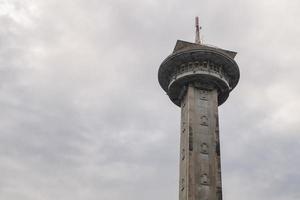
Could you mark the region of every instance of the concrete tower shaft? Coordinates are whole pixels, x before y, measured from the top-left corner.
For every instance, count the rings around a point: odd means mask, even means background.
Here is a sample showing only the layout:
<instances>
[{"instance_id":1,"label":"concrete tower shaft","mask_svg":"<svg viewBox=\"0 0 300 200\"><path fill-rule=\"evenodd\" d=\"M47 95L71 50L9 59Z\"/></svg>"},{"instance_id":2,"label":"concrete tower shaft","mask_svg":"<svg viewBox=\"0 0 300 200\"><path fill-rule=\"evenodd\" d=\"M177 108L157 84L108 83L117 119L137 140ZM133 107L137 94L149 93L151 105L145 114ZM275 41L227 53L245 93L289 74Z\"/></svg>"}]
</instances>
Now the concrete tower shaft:
<instances>
[{"instance_id":1,"label":"concrete tower shaft","mask_svg":"<svg viewBox=\"0 0 300 200\"><path fill-rule=\"evenodd\" d=\"M200 85L196 83L188 86L187 92L182 101L181 106L181 124L180 147L181 152L180 163L180 195L179 200L220 200L222 196L221 174L220 153L219 138L217 90L216 89L206 90Z\"/></svg>"},{"instance_id":2,"label":"concrete tower shaft","mask_svg":"<svg viewBox=\"0 0 300 200\"><path fill-rule=\"evenodd\" d=\"M237 84L239 80L239 70L238 66L234 60L236 53L231 51L196 43L191 43L183 41L177 41L173 53L164 60L159 69L158 77L160 85L166 92L173 103L181 107L180 155L179 200L222 200L222 194L220 153L218 113L218 106L226 101L230 93Z\"/></svg>"}]
</instances>

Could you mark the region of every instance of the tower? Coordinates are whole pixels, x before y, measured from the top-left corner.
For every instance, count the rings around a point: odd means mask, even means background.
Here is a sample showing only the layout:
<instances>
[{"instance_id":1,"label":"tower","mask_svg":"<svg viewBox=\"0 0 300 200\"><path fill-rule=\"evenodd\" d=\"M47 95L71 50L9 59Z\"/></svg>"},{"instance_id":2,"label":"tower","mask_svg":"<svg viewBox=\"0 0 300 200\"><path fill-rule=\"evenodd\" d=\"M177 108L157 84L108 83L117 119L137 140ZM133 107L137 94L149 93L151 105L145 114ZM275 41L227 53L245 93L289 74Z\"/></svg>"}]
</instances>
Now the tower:
<instances>
[{"instance_id":1,"label":"tower","mask_svg":"<svg viewBox=\"0 0 300 200\"><path fill-rule=\"evenodd\" d=\"M173 103L181 108L180 154L179 194L179 200L222 200L222 194L220 152L218 115L218 106L226 101L230 93L238 83L240 74L238 66L234 59L236 52L223 49L202 44L200 38L198 18L196 18L196 32L195 43L178 40L172 54L167 57L162 63L159 68L158 75L159 82L164 91L166 92Z\"/></svg>"}]
</instances>

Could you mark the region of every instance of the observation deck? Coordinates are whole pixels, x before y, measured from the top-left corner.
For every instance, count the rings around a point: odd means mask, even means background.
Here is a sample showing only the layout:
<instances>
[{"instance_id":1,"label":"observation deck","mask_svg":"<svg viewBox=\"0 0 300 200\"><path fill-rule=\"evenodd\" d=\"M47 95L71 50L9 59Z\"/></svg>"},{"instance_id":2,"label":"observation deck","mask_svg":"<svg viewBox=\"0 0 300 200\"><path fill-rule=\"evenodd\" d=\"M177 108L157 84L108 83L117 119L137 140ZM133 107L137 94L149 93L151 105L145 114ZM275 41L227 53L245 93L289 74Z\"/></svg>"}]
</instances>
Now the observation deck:
<instances>
[{"instance_id":1,"label":"observation deck","mask_svg":"<svg viewBox=\"0 0 300 200\"><path fill-rule=\"evenodd\" d=\"M159 68L158 76L159 82L164 91L167 93L172 102L178 106L180 106L187 87L191 83L196 84L199 88L207 90L215 89L216 88L218 92L218 105L223 104L227 99L230 93L238 83L240 75L239 69L237 64L234 60L237 52L230 51L207 45L194 43L178 40L175 46L173 53L166 58L162 63Z\"/></svg>"}]
</instances>

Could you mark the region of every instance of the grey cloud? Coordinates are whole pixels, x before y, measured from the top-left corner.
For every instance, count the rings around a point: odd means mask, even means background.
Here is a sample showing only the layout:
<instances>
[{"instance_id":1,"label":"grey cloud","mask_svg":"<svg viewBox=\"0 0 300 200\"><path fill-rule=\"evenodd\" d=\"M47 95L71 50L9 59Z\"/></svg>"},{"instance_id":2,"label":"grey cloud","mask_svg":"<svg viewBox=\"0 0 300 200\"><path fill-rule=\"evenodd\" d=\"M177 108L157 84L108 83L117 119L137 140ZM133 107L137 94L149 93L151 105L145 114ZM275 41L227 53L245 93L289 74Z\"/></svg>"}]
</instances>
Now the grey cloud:
<instances>
[{"instance_id":1,"label":"grey cloud","mask_svg":"<svg viewBox=\"0 0 300 200\"><path fill-rule=\"evenodd\" d=\"M193 1L188 3L177 1L68 1L15 1L0 3L4 9L9 5L10 13L0 13L0 44L0 169L2 173L0 183L0 198L9 200L62 199L153 199L154 195L164 199L177 199L178 190L179 109L169 100L157 83L157 70L160 63L172 50L177 39L192 41L194 37L193 21L194 15L200 15L205 42L218 46L238 51L237 61L241 71L241 80L225 104L220 107L220 116L224 199L263 199L290 200L299 199L297 188L299 184L298 162L299 130L298 121L300 112L297 104L299 85L298 53L300 49L298 35L300 29L296 26L300 18L297 10L299 6L297 1L282 2L278 1L211 1L207 2Z\"/></svg>"}]
</instances>

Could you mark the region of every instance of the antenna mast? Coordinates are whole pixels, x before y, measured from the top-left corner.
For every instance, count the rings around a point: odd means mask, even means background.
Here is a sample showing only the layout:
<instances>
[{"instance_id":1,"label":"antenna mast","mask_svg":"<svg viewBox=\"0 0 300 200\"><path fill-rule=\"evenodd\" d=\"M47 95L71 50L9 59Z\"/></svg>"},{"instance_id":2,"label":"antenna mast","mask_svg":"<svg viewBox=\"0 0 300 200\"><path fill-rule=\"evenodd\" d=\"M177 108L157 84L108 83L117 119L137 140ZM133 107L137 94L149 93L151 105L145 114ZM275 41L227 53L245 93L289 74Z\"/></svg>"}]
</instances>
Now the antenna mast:
<instances>
[{"instance_id":1,"label":"antenna mast","mask_svg":"<svg viewBox=\"0 0 300 200\"><path fill-rule=\"evenodd\" d=\"M198 15L195 19L196 34L195 39L195 43L197 44L201 44L200 31L201 27L199 25L199 20Z\"/></svg>"}]
</instances>

